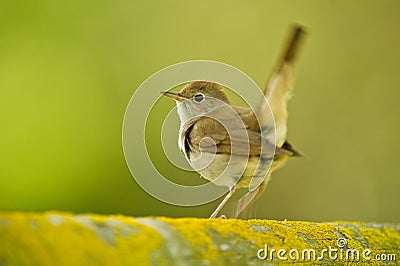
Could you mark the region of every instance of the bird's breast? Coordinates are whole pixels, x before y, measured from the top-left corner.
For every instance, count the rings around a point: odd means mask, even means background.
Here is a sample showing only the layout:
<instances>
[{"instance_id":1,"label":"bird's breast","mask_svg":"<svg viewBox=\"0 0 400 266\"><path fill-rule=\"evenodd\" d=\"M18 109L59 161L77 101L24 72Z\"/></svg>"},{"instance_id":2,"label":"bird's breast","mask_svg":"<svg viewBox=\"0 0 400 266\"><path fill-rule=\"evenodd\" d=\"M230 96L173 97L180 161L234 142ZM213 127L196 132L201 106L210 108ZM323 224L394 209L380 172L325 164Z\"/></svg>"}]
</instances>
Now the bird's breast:
<instances>
[{"instance_id":1,"label":"bird's breast","mask_svg":"<svg viewBox=\"0 0 400 266\"><path fill-rule=\"evenodd\" d=\"M203 152L191 151L188 160L192 168L198 172L201 176L219 186L233 187L236 183L238 188L249 187L253 177L258 184L268 176L268 174L285 164L286 158L280 156L279 160L275 159L273 162L260 160L259 156L252 156L248 157L242 156L232 156L225 154L214 154Z\"/></svg>"}]
</instances>

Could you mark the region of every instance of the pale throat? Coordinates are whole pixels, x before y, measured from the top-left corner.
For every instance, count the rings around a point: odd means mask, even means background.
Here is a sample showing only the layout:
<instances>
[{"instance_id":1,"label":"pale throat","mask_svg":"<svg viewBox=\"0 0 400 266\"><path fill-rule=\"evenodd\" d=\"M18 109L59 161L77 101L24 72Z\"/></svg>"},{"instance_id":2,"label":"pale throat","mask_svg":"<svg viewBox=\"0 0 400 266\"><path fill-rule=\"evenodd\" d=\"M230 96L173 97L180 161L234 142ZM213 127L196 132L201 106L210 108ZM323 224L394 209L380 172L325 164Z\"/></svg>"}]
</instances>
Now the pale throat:
<instances>
[{"instance_id":1,"label":"pale throat","mask_svg":"<svg viewBox=\"0 0 400 266\"><path fill-rule=\"evenodd\" d=\"M191 102L187 101L183 101L185 102L177 102L177 112L179 116L181 124L181 127L191 121L193 121L197 120L208 113L209 113L209 110L202 110L199 108L195 108Z\"/></svg>"}]
</instances>

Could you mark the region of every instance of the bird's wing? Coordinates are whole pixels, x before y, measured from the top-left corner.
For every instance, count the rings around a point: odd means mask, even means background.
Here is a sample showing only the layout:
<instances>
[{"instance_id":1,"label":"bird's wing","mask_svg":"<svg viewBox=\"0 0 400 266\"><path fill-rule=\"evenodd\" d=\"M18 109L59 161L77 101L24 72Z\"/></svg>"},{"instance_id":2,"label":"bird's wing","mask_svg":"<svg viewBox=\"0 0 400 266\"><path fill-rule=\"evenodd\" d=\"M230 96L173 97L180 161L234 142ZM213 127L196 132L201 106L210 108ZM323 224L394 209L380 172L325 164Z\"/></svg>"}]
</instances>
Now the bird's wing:
<instances>
[{"instance_id":1,"label":"bird's wing","mask_svg":"<svg viewBox=\"0 0 400 266\"><path fill-rule=\"evenodd\" d=\"M248 156L253 156L262 154L268 157L274 156L274 152L281 155L291 155L291 152L279 148L263 139L262 138L260 133L249 129L241 128L234 128L229 130L229 135L227 130L217 121L211 118L206 117L196 121L188 135L189 142L194 149L205 152L213 152L225 154L230 154ZM263 141L263 146L261 146L261 141Z\"/></svg>"}]
</instances>

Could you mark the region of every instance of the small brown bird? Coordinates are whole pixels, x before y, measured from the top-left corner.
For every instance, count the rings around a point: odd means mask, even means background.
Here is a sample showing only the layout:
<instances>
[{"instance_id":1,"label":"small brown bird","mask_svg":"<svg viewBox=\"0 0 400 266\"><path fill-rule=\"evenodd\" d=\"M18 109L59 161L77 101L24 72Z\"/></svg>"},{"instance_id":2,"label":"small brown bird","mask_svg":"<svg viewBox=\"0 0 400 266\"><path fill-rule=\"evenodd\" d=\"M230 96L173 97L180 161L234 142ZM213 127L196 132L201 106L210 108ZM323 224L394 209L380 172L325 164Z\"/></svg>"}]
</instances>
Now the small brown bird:
<instances>
[{"instance_id":1,"label":"small brown bird","mask_svg":"<svg viewBox=\"0 0 400 266\"><path fill-rule=\"evenodd\" d=\"M215 83L207 81L195 81L190 83L177 93L173 92L163 92L164 95L176 101L181 124L178 144L186 158L193 168L205 178L218 185L229 186L229 191L224 199L213 213L210 218L215 218L238 188L249 188L248 192L239 201L234 216L238 218L262 193L266 187L273 171L283 166L289 156L300 156L300 153L293 148L286 139L288 111L287 106L293 82L293 69L300 42L304 34L303 28L296 25L287 47L267 83L264 93L264 97L255 110L245 107L231 106L228 99L221 86Z\"/></svg>"}]
</instances>

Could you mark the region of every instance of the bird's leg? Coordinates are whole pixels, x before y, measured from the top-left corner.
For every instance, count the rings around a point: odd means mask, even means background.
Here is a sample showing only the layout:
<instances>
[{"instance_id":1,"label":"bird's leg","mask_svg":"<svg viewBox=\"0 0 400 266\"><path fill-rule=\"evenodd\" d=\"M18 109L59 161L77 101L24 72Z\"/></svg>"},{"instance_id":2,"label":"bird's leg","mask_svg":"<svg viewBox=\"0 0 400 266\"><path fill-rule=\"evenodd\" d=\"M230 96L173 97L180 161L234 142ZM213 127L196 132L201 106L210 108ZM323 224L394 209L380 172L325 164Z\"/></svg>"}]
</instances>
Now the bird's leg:
<instances>
[{"instance_id":1,"label":"bird's leg","mask_svg":"<svg viewBox=\"0 0 400 266\"><path fill-rule=\"evenodd\" d=\"M223 200L218 206L215 210L211 215L210 218L216 218L218 214L225 205L227 202L235 192L236 188L236 186L235 186L231 188L230 189L228 193Z\"/></svg>"}]
</instances>

